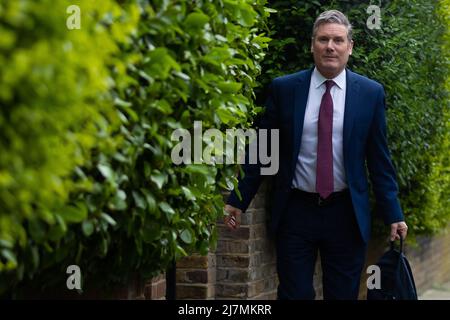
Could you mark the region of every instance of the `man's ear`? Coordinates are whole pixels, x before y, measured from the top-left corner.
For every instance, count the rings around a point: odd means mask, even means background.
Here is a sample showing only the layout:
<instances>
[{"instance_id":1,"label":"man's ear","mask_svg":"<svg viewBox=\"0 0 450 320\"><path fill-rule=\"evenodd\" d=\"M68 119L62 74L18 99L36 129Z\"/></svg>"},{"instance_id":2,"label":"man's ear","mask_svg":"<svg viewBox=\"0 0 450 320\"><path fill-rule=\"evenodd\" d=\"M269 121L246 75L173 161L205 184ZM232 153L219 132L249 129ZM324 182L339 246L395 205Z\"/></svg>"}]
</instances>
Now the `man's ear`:
<instances>
[{"instance_id":1,"label":"man's ear","mask_svg":"<svg viewBox=\"0 0 450 320\"><path fill-rule=\"evenodd\" d=\"M352 39L350 42L350 51L349 55L352 55L352 53L354 43Z\"/></svg>"},{"instance_id":2,"label":"man's ear","mask_svg":"<svg viewBox=\"0 0 450 320\"><path fill-rule=\"evenodd\" d=\"M311 39L311 43L310 52L313 53L314 52L313 48L313 44L314 38Z\"/></svg>"}]
</instances>

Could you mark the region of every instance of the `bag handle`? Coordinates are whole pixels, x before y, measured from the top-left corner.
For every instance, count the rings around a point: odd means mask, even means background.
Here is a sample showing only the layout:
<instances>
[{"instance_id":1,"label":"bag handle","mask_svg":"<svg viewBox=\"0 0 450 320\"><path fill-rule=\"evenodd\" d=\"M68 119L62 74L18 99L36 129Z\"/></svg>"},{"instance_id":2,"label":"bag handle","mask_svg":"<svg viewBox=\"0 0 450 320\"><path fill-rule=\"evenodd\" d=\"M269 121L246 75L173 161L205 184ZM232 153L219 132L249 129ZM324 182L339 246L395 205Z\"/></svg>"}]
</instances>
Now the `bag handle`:
<instances>
[{"instance_id":1,"label":"bag handle","mask_svg":"<svg viewBox=\"0 0 450 320\"><path fill-rule=\"evenodd\" d=\"M400 253L404 252L403 251L403 238L400 234ZM390 241L390 246L391 250L394 250L395 240L394 241Z\"/></svg>"}]
</instances>

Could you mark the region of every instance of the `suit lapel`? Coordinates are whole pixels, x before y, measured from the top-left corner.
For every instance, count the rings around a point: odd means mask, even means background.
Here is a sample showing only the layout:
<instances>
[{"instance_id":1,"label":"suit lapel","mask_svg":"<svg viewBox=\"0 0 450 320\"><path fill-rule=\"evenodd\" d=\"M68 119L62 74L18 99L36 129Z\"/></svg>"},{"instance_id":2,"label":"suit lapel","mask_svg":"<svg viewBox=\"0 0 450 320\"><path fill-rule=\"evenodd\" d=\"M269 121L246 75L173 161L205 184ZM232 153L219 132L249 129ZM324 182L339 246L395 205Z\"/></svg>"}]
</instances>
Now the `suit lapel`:
<instances>
[{"instance_id":1,"label":"suit lapel","mask_svg":"<svg viewBox=\"0 0 450 320\"><path fill-rule=\"evenodd\" d=\"M343 142L344 162L344 166L347 173L347 160L349 156L350 139L352 130L357 112L358 112L359 98L358 91L359 93L359 84L354 75L349 69L346 69L346 89L345 106L344 115Z\"/></svg>"},{"instance_id":2,"label":"suit lapel","mask_svg":"<svg viewBox=\"0 0 450 320\"><path fill-rule=\"evenodd\" d=\"M297 160L298 155L300 148L302 131L303 131L304 118L309 91L311 76L313 69L313 68L302 74L298 77L298 81L295 87L294 112L293 123L294 131L294 146L292 156L292 161L291 174L293 174Z\"/></svg>"}]
</instances>

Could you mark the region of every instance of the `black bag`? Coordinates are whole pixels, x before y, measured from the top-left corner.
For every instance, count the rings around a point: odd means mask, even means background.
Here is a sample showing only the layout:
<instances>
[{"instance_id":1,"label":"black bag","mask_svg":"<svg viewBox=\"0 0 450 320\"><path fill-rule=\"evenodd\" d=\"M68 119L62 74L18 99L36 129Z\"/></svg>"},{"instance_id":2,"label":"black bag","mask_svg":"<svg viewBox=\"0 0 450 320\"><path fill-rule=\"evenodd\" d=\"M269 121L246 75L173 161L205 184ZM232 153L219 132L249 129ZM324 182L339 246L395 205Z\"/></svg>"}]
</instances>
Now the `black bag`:
<instances>
[{"instance_id":1,"label":"black bag","mask_svg":"<svg viewBox=\"0 0 450 320\"><path fill-rule=\"evenodd\" d=\"M384 253L377 263L381 272L381 289L367 289L367 300L418 300L417 296L416 287L409 263L403 253L403 239L400 239L400 250L394 249L394 241L390 241L390 249Z\"/></svg>"}]
</instances>

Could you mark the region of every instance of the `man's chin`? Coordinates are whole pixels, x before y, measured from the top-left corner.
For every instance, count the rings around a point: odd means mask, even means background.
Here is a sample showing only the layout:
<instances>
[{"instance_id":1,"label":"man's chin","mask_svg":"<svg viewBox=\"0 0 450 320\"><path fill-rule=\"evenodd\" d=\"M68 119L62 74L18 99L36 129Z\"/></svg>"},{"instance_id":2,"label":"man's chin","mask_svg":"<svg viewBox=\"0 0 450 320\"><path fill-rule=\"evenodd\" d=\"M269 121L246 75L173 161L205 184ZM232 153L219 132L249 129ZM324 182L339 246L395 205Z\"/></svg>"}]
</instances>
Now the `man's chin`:
<instances>
[{"instance_id":1,"label":"man's chin","mask_svg":"<svg viewBox=\"0 0 450 320\"><path fill-rule=\"evenodd\" d=\"M318 68L321 73L325 76L333 75L337 75L341 67L335 64L323 64Z\"/></svg>"},{"instance_id":2,"label":"man's chin","mask_svg":"<svg viewBox=\"0 0 450 320\"><path fill-rule=\"evenodd\" d=\"M338 63L334 62L327 62L322 64L322 68L328 71L335 71L339 70L340 67Z\"/></svg>"}]
</instances>

